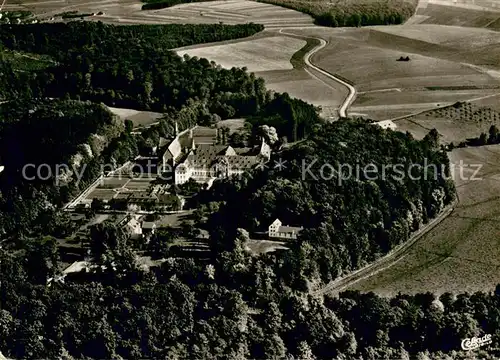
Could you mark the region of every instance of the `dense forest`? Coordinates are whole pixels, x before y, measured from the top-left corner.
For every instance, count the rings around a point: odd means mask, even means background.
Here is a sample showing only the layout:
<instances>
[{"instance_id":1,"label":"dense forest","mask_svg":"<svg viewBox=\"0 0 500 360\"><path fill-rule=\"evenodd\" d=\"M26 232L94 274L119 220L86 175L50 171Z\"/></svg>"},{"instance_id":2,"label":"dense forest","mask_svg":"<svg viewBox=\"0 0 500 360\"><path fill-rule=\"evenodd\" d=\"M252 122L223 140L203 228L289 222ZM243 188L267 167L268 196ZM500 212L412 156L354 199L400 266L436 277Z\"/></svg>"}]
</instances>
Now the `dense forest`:
<instances>
[{"instance_id":1,"label":"dense forest","mask_svg":"<svg viewBox=\"0 0 500 360\"><path fill-rule=\"evenodd\" d=\"M339 27L354 27L374 25L385 25L402 24L414 14L418 1L416 0L349 0L321 1L269 0L260 0L260 1L289 8L303 12L310 15L315 18L317 24L322 26Z\"/></svg>"},{"instance_id":2,"label":"dense forest","mask_svg":"<svg viewBox=\"0 0 500 360\"><path fill-rule=\"evenodd\" d=\"M239 181L215 183L203 201L207 203L225 201L225 205L212 215L207 227L211 230L215 252L231 249L237 227L252 231L266 231L268 226L278 217L284 224L293 224L305 227L291 251L286 254L280 271L297 287L305 289L312 283L324 283L374 260L408 239L409 235L438 214L445 206L453 201L455 195L453 182L449 178L449 162L446 152L439 148L437 135L433 131L422 141L417 141L409 134L384 130L363 120L347 120L317 127L308 139L274 157L274 161L285 163L285 169L261 172ZM370 168L371 173L364 173Z\"/></svg>"},{"instance_id":3,"label":"dense forest","mask_svg":"<svg viewBox=\"0 0 500 360\"><path fill-rule=\"evenodd\" d=\"M123 163L138 154L138 145L143 139L130 136L125 130L123 122L116 120L106 107L101 104L64 100L23 100L0 104L0 158L5 169L0 178L0 233L12 235L53 233L58 225L58 208L93 181L100 175L101 164Z\"/></svg>"},{"instance_id":4,"label":"dense forest","mask_svg":"<svg viewBox=\"0 0 500 360\"><path fill-rule=\"evenodd\" d=\"M165 112L172 115L167 118L182 118L180 126L184 128L197 122L210 123L217 119L252 116L256 125L267 123L271 117L282 135L293 141L304 137L319 120L316 109L311 105L283 94L272 94L265 89L264 81L243 69L224 69L205 59L180 57L168 49L203 42L219 41L251 35L261 30L263 26L252 24L231 26L219 25L111 26L96 22L73 22L65 24L60 23L17 26L0 26L0 39L9 51L20 51L50 56L57 64L26 73L15 70L10 60L1 63L3 70L1 93L4 99L41 96L102 102L110 106ZM164 124L162 128L168 128L170 124ZM82 33L89 34L81 38Z\"/></svg>"},{"instance_id":5,"label":"dense forest","mask_svg":"<svg viewBox=\"0 0 500 360\"><path fill-rule=\"evenodd\" d=\"M438 297L432 294L402 295L389 299L370 294L344 293L338 298L311 296L288 286L280 273L274 270L280 257L272 255L253 256L244 249L249 235L243 230L238 230L233 251L221 253L216 262L171 257L158 268L147 271L138 265L136 255L123 233L111 226L99 226L92 233L92 251L105 251L107 261L113 260L113 270L94 274L70 274L63 283L45 284L47 275L53 275L58 263L58 256L53 239L45 237L27 242L24 251L13 254L0 250L1 285L0 300L0 350L7 356L17 358L107 359L112 358L141 359L147 358L246 359L355 359L442 359L499 358L500 288L495 292L457 295L446 293ZM479 335L493 334L493 343L471 353L460 351L461 339Z\"/></svg>"}]
</instances>

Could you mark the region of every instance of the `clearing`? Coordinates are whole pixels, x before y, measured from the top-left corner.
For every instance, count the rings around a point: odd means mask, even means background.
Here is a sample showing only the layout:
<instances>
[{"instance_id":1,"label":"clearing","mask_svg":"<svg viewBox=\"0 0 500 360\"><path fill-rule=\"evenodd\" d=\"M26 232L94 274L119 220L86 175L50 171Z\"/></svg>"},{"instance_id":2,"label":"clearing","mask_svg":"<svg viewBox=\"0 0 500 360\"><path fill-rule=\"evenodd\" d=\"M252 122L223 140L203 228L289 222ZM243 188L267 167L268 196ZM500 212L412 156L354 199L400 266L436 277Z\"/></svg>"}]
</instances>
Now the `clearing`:
<instances>
[{"instance_id":1,"label":"clearing","mask_svg":"<svg viewBox=\"0 0 500 360\"><path fill-rule=\"evenodd\" d=\"M439 294L448 291L458 293L458 292L493 291L500 280L500 241L498 235L500 231L500 180L500 145L492 145L483 147L455 149L449 156L454 168L455 180L460 201L452 214L419 240L411 249L408 254L390 267L351 286L351 290L372 291L385 296L395 295L399 292L412 294L430 291ZM475 171L480 167L479 173L473 176Z\"/></svg>"},{"instance_id":2,"label":"clearing","mask_svg":"<svg viewBox=\"0 0 500 360\"><path fill-rule=\"evenodd\" d=\"M135 127L146 127L153 124L157 123L163 115L162 113L144 111L132 110L134 109L120 108L108 107L109 110L123 121L127 120L127 119L132 121Z\"/></svg>"}]
</instances>

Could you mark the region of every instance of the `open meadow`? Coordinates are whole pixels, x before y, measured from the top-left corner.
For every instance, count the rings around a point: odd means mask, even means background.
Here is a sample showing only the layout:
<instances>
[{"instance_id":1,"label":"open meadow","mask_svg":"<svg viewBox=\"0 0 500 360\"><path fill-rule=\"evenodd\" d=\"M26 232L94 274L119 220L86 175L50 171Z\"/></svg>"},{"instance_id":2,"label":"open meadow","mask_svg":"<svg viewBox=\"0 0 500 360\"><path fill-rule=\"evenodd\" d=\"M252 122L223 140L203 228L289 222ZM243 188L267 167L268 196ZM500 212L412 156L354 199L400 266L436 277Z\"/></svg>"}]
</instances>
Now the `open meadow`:
<instances>
[{"instance_id":1,"label":"open meadow","mask_svg":"<svg viewBox=\"0 0 500 360\"><path fill-rule=\"evenodd\" d=\"M385 296L395 295L399 292L412 294L429 291L439 294L449 291L454 292L493 291L500 280L500 198L498 194L500 190L500 145L491 145L486 147L454 149L449 158L454 166L454 176L460 201L451 215L425 235L398 261L390 267L353 285L350 290L372 291ZM479 174L473 173L480 167Z\"/></svg>"},{"instance_id":2,"label":"open meadow","mask_svg":"<svg viewBox=\"0 0 500 360\"><path fill-rule=\"evenodd\" d=\"M162 113L151 112L147 111L140 111L129 109L124 108L120 108L108 107L111 112L117 116L123 121L127 120L131 120L135 127L142 127L157 123L163 115Z\"/></svg>"}]
</instances>

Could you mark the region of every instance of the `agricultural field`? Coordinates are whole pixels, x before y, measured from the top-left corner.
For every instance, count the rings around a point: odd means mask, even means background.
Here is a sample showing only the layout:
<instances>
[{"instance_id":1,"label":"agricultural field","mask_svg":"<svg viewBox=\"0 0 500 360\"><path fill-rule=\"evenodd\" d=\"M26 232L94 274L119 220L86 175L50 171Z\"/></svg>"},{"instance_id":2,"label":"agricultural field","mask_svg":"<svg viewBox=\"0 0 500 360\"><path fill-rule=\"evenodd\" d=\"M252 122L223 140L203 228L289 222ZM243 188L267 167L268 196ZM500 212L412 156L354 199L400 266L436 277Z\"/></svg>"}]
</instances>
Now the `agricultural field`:
<instances>
[{"instance_id":1,"label":"agricultural field","mask_svg":"<svg viewBox=\"0 0 500 360\"><path fill-rule=\"evenodd\" d=\"M354 104L351 108L349 114L356 115L376 120L396 119L399 117L441 107L452 104L458 101L470 101L476 99L482 99L477 102L483 101L487 104L493 101L488 99L499 98L495 95L500 93L500 89L481 89L459 90L433 90L417 89L413 90L409 89L390 89L387 91L378 91L359 93ZM391 103L387 104L390 97Z\"/></svg>"},{"instance_id":2,"label":"agricultural field","mask_svg":"<svg viewBox=\"0 0 500 360\"><path fill-rule=\"evenodd\" d=\"M431 25L406 25L402 26L380 26L365 28L343 28L335 29L327 28L287 29L287 33L322 38L328 41L328 46L313 55L311 61L316 65L332 74L340 76L353 82L359 93L350 110L350 114L363 116L378 120L392 119L460 101L473 100L488 96L500 91L500 73L495 70L500 68L500 56L496 56L500 49L500 39L497 32L483 29L471 29L453 28ZM409 56L410 61L396 61L401 57Z\"/></svg>"},{"instance_id":3,"label":"agricultural field","mask_svg":"<svg viewBox=\"0 0 500 360\"><path fill-rule=\"evenodd\" d=\"M192 132L193 137L195 141L195 144L215 144L217 140L217 129L208 127L198 126ZM190 136L190 132L186 132L179 137L179 141L183 147L188 148L192 145Z\"/></svg>"},{"instance_id":4,"label":"agricultural field","mask_svg":"<svg viewBox=\"0 0 500 360\"><path fill-rule=\"evenodd\" d=\"M273 252L277 250L289 250L285 242L266 240L251 240L251 239L246 242L246 246L248 250L249 250L254 254L258 255L266 253Z\"/></svg>"},{"instance_id":5,"label":"agricultural field","mask_svg":"<svg viewBox=\"0 0 500 360\"><path fill-rule=\"evenodd\" d=\"M290 59L295 52L299 51L302 47L306 45L306 41L290 37L280 36L273 36L260 39L234 43L225 45L215 45L186 50L177 50L177 54L181 56L187 54L192 57L206 58L215 62L224 68L241 67L247 67L248 71L252 72L256 72L278 70L289 70L293 69Z\"/></svg>"},{"instance_id":6,"label":"agricultural field","mask_svg":"<svg viewBox=\"0 0 500 360\"><path fill-rule=\"evenodd\" d=\"M149 191L153 178L146 177L142 178L132 178L116 176L109 177L105 177L98 185L86 198L87 202L89 200L97 199L101 200L122 199L128 198L132 194L138 198L146 198L150 191Z\"/></svg>"},{"instance_id":7,"label":"agricultural field","mask_svg":"<svg viewBox=\"0 0 500 360\"><path fill-rule=\"evenodd\" d=\"M452 0L428 0L426 6L421 6L416 13L419 19L418 23L425 24L430 24L451 25L467 27L480 27L498 30L500 29L500 9L498 1L492 0L467 0L456 3Z\"/></svg>"},{"instance_id":8,"label":"agricultural field","mask_svg":"<svg viewBox=\"0 0 500 360\"><path fill-rule=\"evenodd\" d=\"M420 24L418 25L411 25L376 27L371 27L368 42L375 46L384 48L397 49L411 53L416 53L440 59L448 60L459 63L465 63L485 67L485 69L498 69L500 65L500 39L498 32L486 29L454 26L430 25Z\"/></svg>"},{"instance_id":9,"label":"agricultural field","mask_svg":"<svg viewBox=\"0 0 500 360\"><path fill-rule=\"evenodd\" d=\"M88 17L84 20L95 21L99 20L107 23L124 24L152 24L185 23L189 24L200 23L211 23L238 24L251 22L258 23L268 26L297 26L312 25L313 19L309 16L293 10L272 5L243 0L233 0L183 4L168 8L153 10L141 10L143 3L138 0L107 0L101 1L65 0L52 0L42 1L30 0L22 1L8 1L5 10L21 9L34 11L40 19L49 20L62 12L75 11L82 13L95 13L95 16ZM97 15L100 11L103 15Z\"/></svg>"},{"instance_id":10,"label":"agricultural field","mask_svg":"<svg viewBox=\"0 0 500 360\"><path fill-rule=\"evenodd\" d=\"M500 241L498 237L500 230L500 199L498 195L500 188L500 145L492 145L483 147L454 149L449 158L454 166L454 176L460 201L453 213L416 243L407 254L392 266L376 274L353 285L351 290L372 291L385 296L395 295L399 292L412 294L431 291L440 294L448 291L455 292L493 291L500 280ZM482 166L478 174L474 175L475 169Z\"/></svg>"},{"instance_id":11,"label":"agricultural field","mask_svg":"<svg viewBox=\"0 0 500 360\"><path fill-rule=\"evenodd\" d=\"M419 115L404 119L394 121L400 131L409 131L416 138L422 139L433 127L441 134L441 143L448 143L452 142L455 144L465 141L469 138L477 138L482 132L487 133L492 124L500 127L500 113L492 109L478 106L472 103L462 103L456 105L425 112Z\"/></svg>"},{"instance_id":12,"label":"agricultural field","mask_svg":"<svg viewBox=\"0 0 500 360\"><path fill-rule=\"evenodd\" d=\"M498 112L500 112L500 94L498 94L498 95L478 100L470 101L474 104L480 107L487 107L492 109Z\"/></svg>"},{"instance_id":13,"label":"agricultural field","mask_svg":"<svg viewBox=\"0 0 500 360\"><path fill-rule=\"evenodd\" d=\"M245 67L249 70L265 80L267 88L278 92L287 92L292 96L322 107L324 117L336 117L336 110L347 95L347 89L342 85L313 70L298 68L294 69L290 59L308 43L304 40L282 35L262 37L255 40L240 41L222 45L214 45L190 47L185 50L176 50L179 55L184 55L204 57L226 68L237 67Z\"/></svg>"}]
</instances>

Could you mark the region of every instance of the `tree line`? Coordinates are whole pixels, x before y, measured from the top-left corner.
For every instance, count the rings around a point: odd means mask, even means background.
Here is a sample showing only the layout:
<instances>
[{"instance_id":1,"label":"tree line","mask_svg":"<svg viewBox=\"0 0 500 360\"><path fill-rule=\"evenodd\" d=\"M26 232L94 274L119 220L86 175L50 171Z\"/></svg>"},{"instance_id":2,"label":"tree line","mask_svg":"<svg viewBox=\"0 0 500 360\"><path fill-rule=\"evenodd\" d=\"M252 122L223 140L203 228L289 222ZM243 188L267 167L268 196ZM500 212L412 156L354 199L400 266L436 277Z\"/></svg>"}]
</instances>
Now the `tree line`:
<instances>
[{"instance_id":1,"label":"tree line","mask_svg":"<svg viewBox=\"0 0 500 360\"><path fill-rule=\"evenodd\" d=\"M378 1L358 0L339 0L332 2L315 2L282 0L262 0L260 1L296 10L310 15L315 18L315 23L322 26L339 27L355 27L375 25L388 25L401 24L414 15L418 2L415 0L382 0Z\"/></svg>"},{"instance_id":2,"label":"tree line","mask_svg":"<svg viewBox=\"0 0 500 360\"><path fill-rule=\"evenodd\" d=\"M144 2L146 3L142 5L142 10L150 10L166 8L185 3L201 2L208 1L206 0L147 0Z\"/></svg>"}]
</instances>

